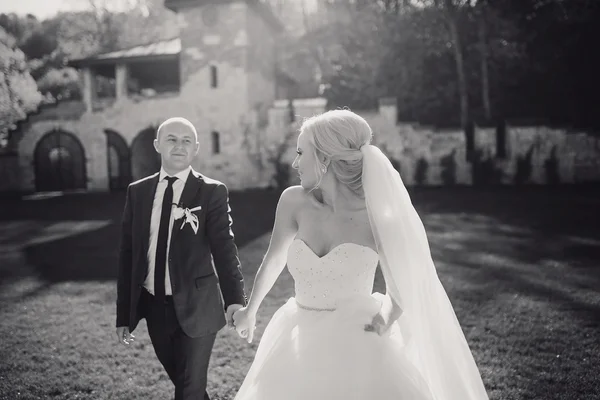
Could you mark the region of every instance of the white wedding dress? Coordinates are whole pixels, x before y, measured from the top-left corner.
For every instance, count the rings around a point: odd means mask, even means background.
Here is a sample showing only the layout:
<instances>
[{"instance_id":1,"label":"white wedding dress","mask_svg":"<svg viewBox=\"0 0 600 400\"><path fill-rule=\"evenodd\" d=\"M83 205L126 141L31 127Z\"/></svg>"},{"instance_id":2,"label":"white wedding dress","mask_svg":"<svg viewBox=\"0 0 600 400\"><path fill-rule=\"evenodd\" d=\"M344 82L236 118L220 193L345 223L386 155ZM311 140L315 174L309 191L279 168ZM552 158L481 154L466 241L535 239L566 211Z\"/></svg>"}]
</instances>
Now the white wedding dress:
<instances>
[{"instance_id":1,"label":"white wedding dress","mask_svg":"<svg viewBox=\"0 0 600 400\"><path fill-rule=\"evenodd\" d=\"M253 363L235 399L240 400L350 400L354 399L401 400L428 400L434 398L422 376L406 355L403 341L398 323L383 336L363 330L378 311L384 298L382 294L372 292L379 255L371 248L352 243L341 244L322 257L318 257L301 239L295 239L289 248L287 265L295 281L295 295L274 314L263 335Z\"/></svg>"}]
</instances>

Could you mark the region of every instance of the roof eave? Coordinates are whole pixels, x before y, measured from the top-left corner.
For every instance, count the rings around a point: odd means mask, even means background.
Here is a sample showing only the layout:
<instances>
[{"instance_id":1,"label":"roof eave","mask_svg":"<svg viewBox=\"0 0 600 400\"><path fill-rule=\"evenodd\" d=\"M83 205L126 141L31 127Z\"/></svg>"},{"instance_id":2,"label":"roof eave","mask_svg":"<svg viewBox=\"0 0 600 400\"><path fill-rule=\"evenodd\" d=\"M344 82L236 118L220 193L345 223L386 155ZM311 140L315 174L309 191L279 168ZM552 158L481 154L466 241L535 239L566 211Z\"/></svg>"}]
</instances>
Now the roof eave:
<instances>
[{"instance_id":1,"label":"roof eave","mask_svg":"<svg viewBox=\"0 0 600 400\"><path fill-rule=\"evenodd\" d=\"M86 58L71 60L68 63L68 65L74 68L82 68L99 65L106 65L122 63L129 63L141 61L145 61L149 62L153 61L174 59L178 58L180 53L175 54L148 55L125 57L103 58Z\"/></svg>"}]
</instances>

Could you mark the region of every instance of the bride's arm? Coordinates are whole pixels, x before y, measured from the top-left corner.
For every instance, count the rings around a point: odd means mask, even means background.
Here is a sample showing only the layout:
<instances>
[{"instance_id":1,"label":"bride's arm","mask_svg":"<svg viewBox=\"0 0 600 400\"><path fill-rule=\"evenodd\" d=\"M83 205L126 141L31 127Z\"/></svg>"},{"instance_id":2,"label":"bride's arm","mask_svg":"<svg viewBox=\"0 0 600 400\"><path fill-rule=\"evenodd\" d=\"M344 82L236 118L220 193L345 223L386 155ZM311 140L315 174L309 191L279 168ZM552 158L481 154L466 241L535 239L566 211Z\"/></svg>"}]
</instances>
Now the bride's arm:
<instances>
[{"instance_id":1,"label":"bride's arm","mask_svg":"<svg viewBox=\"0 0 600 400\"><path fill-rule=\"evenodd\" d=\"M298 228L296 217L296 212L301 201L304 195L303 188L299 186L288 187L282 194L277 205L274 225L269 246L262 262L257 272L252 291L247 307L248 311L255 314L263 300L271 289L286 264L288 249L292 242L297 232Z\"/></svg>"},{"instance_id":2,"label":"bride's arm","mask_svg":"<svg viewBox=\"0 0 600 400\"><path fill-rule=\"evenodd\" d=\"M387 297L389 298L389 307L387 307L383 310L384 314L384 318L387 323L390 327L393 323L399 319L403 312L403 310L390 294L388 289Z\"/></svg>"},{"instance_id":3,"label":"bride's arm","mask_svg":"<svg viewBox=\"0 0 600 400\"><path fill-rule=\"evenodd\" d=\"M382 263L381 268L383 277L386 284L386 301L381 309L381 313L385 323L386 331L395 322L400 318L403 312L403 308L401 304L401 300L398 292L393 290L393 285L391 281L393 278L389 272L389 267Z\"/></svg>"},{"instance_id":4,"label":"bride's arm","mask_svg":"<svg viewBox=\"0 0 600 400\"><path fill-rule=\"evenodd\" d=\"M399 302L394 297L393 291L390 287L388 269L381 265L382 272L386 283L386 295L384 296L384 300L380 310L373 318L372 323L365 326L365 330L370 331L375 331L380 335L388 331L392 326L403 314L403 309Z\"/></svg>"},{"instance_id":5,"label":"bride's arm","mask_svg":"<svg viewBox=\"0 0 600 400\"><path fill-rule=\"evenodd\" d=\"M390 294L388 290L380 310L373 318L372 322L364 327L366 331L374 331L381 335L389 330L396 321L401 317L403 310L393 298Z\"/></svg>"}]
</instances>

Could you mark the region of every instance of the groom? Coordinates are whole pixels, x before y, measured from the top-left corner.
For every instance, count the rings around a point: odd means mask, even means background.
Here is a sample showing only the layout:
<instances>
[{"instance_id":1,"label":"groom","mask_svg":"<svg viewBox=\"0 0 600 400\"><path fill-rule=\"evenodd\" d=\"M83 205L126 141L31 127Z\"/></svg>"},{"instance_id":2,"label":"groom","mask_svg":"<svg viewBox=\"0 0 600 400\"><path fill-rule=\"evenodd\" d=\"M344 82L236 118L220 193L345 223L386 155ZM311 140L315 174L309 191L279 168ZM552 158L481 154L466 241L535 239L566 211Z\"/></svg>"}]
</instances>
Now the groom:
<instances>
[{"instance_id":1,"label":"groom","mask_svg":"<svg viewBox=\"0 0 600 400\"><path fill-rule=\"evenodd\" d=\"M117 335L120 342L127 344L133 339L132 333L142 318L146 319L149 335L157 356L175 386L175 399L209 399L206 389L208 365L217 332L227 324L232 327L232 314L246 303L243 278L229 216L228 193L226 185L197 173L191 167L191 163L198 151L199 145L196 130L188 120L181 118L170 118L159 126L154 145L161 158L161 172L133 183L128 187L123 217L117 292Z\"/></svg>"}]
</instances>

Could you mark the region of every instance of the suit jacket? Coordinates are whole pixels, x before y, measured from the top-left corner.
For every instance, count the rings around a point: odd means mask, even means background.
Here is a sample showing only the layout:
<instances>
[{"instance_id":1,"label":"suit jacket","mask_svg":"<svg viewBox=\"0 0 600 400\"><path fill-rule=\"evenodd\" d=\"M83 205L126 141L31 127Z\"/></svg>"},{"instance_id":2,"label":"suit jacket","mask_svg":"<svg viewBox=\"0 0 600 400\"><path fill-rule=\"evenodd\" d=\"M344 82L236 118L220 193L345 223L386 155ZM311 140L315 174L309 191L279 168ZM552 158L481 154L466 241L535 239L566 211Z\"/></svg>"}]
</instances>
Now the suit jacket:
<instances>
[{"instance_id":1,"label":"suit jacket","mask_svg":"<svg viewBox=\"0 0 600 400\"><path fill-rule=\"evenodd\" d=\"M174 221L168 258L168 265L173 295L174 308L181 328L189 337L198 337L215 333L225 326L225 309L232 304L246 304L242 272L231 226L232 222L228 200L228 190L224 184L191 170L182 192L180 202L181 207L191 209L201 205L201 210L194 212L198 217L199 227L196 235L189 224L180 229L185 217ZM139 303L144 281L148 270L148 251L152 206L159 177L158 173L128 185L123 215L117 291L117 326L127 326L132 333L143 316L140 311Z\"/></svg>"}]
</instances>

